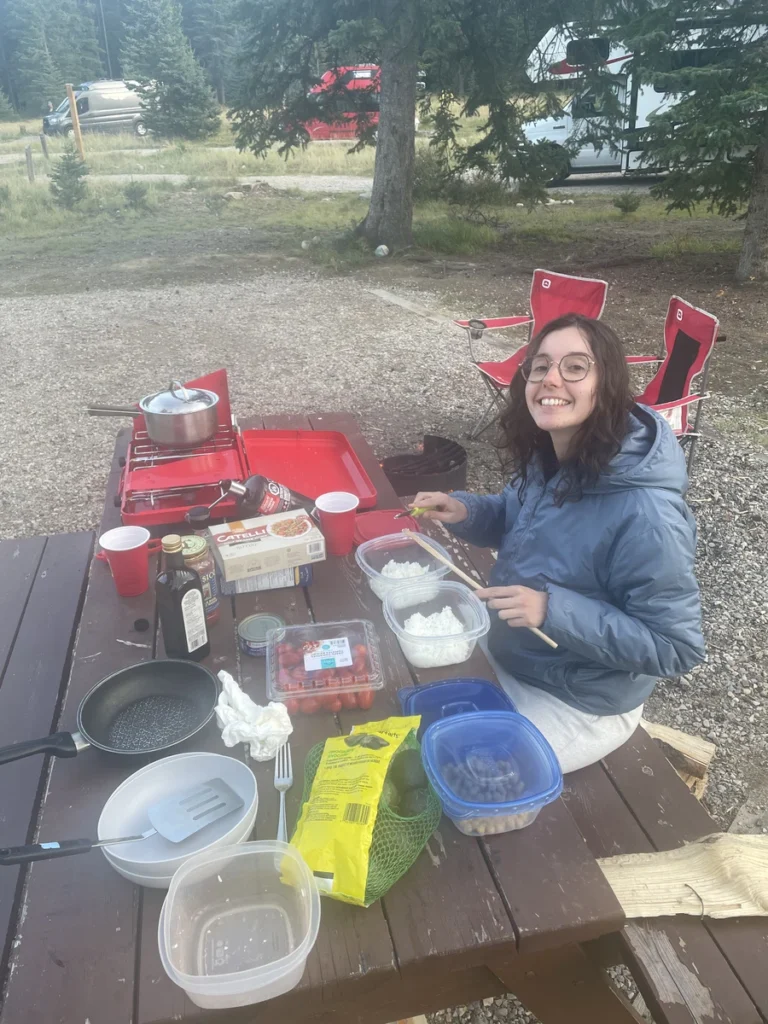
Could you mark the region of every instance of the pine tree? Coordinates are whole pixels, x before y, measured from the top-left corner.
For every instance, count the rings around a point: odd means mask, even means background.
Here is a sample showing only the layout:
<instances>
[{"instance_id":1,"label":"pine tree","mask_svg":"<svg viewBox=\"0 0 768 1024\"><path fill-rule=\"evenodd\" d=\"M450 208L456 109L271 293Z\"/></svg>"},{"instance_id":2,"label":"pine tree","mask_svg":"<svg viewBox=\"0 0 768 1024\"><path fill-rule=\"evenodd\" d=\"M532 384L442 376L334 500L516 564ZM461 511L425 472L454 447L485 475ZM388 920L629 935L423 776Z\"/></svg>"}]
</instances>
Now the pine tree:
<instances>
[{"instance_id":1,"label":"pine tree","mask_svg":"<svg viewBox=\"0 0 768 1024\"><path fill-rule=\"evenodd\" d=\"M129 0L126 10L126 30L121 57L124 74L130 79L136 81L145 106L147 127L161 135L198 138L217 132L220 120L220 113L203 70L194 55L189 41L183 32L181 11L176 0Z\"/></svg>"},{"instance_id":2,"label":"pine tree","mask_svg":"<svg viewBox=\"0 0 768 1024\"><path fill-rule=\"evenodd\" d=\"M9 100L3 91L0 89L0 122L15 120L17 116Z\"/></svg>"},{"instance_id":3,"label":"pine tree","mask_svg":"<svg viewBox=\"0 0 768 1024\"><path fill-rule=\"evenodd\" d=\"M237 69L235 59L238 46L238 35L236 13L238 0L183 0L182 6L184 27L197 59L208 74L220 104L224 104L231 88L235 86Z\"/></svg>"},{"instance_id":4,"label":"pine tree","mask_svg":"<svg viewBox=\"0 0 768 1024\"><path fill-rule=\"evenodd\" d=\"M668 174L652 193L667 200L667 208L689 210L701 203L724 216L740 215L746 207L745 235L737 276L741 280L768 276L768 28L763 0L742 0L728 7L719 0L667 0L662 7L642 0L622 0L616 10L610 33L634 55L631 70L636 79L655 88L671 102L663 112L649 119L649 127L643 130L644 164L670 169Z\"/></svg>"},{"instance_id":5,"label":"pine tree","mask_svg":"<svg viewBox=\"0 0 768 1024\"><path fill-rule=\"evenodd\" d=\"M85 179L89 172L87 165L81 161L73 145L69 145L63 156L60 157L51 173L50 190L56 204L65 208L71 210L87 196L87 184Z\"/></svg>"}]
</instances>

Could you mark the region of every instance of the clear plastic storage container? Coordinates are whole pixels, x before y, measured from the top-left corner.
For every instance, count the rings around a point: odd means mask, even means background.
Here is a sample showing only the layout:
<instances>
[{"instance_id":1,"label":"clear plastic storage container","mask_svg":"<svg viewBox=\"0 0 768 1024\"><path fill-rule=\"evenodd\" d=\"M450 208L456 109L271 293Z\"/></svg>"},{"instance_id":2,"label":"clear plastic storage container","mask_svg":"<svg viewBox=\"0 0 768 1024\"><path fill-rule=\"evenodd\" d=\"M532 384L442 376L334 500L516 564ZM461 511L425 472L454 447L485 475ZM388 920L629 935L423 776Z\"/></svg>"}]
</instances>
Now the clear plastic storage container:
<instances>
[{"instance_id":1,"label":"clear plastic storage container","mask_svg":"<svg viewBox=\"0 0 768 1024\"><path fill-rule=\"evenodd\" d=\"M501 710L516 711L515 705L503 689L486 679L470 677L462 677L437 681L426 685L402 688L397 692L403 715L418 715L422 718L418 734L419 740L432 722L457 714L465 714L478 711Z\"/></svg>"},{"instance_id":2,"label":"clear plastic storage container","mask_svg":"<svg viewBox=\"0 0 768 1024\"><path fill-rule=\"evenodd\" d=\"M320 900L314 877L298 851L287 844L276 841L251 842L233 849L206 851L188 861L176 872L162 909L158 931L160 959L167 974L200 1008L215 1009L244 1006L274 998L294 988L302 976L308 955L316 940L320 919Z\"/></svg>"},{"instance_id":3,"label":"clear plastic storage container","mask_svg":"<svg viewBox=\"0 0 768 1024\"><path fill-rule=\"evenodd\" d=\"M404 533L393 533L367 541L360 545L355 552L356 561L367 577L371 590L382 601L391 593L402 591L403 587L415 581L432 585L444 577L451 570ZM442 555L450 560L450 554L432 538L428 538L429 544ZM396 597L393 601L395 607L408 607Z\"/></svg>"},{"instance_id":4,"label":"clear plastic storage container","mask_svg":"<svg viewBox=\"0 0 768 1024\"><path fill-rule=\"evenodd\" d=\"M525 717L509 710L458 715L436 721L427 728L422 740L422 756L425 769L447 815L462 833L473 836L484 836L523 828L535 820L542 808L560 795L563 784L562 773L554 751L539 730Z\"/></svg>"},{"instance_id":5,"label":"clear plastic storage container","mask_svg":"<svg viewBox=\"0 0 768 1024\"><path fill-rule=\"evenodd\" d=\"M267 692L269 699L284 702L290 714L301 713L311 714L323 711L338 712L342 710L369 709L373 703L374 691L381 689L384 684L378 640L372 623L365 619L336 622L296 625L270 631L267 635Z\"/></svg>"},{"instance_id":6,"label":"clear plastic storage container","mask_svg":"<svg viewBox=\"0 0 768 1024\"><path fill-rule=\"evenodd\" d=\"M447 581L439 581L434 583L412 583L386 596L383 608L386 621L395 634L408 661L416 668L440 667L465 662L471 655L478 639L490 630L490 621L485 605L463 584Z\"/></svg>"}]
</instances>

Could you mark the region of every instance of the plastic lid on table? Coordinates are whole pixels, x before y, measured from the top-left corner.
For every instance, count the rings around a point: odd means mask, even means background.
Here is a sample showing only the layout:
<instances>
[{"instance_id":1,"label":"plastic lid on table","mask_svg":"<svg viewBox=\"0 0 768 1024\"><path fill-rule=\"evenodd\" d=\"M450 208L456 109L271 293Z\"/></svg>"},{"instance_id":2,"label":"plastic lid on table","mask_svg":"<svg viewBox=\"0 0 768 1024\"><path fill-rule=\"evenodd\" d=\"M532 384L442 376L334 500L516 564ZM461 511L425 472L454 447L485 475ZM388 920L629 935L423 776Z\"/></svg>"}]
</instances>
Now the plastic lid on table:
<instances>
[{"instance_id":1,"label":"plastic lid on table","mask_svg":"<svg viewBox=\"0 0 768 1024\"><path fill-rule=\"evenodd\" d=\"M422 739L422 754L425 770L447 813L452 819L470 818L480 814L487 816L517 814L539 809L557 798L562 790L563 778L557 758L548 741L526 717L511 711L483 711L441 718L429 726Z\"/></svg>"},{"instance_id":2,"label":"plastic lid on table","mask_svg":"<svg viewBox=\"0 0 768 1024\"><path fill-rule=\"evenodd\" d=\"M416 532L421 532L418 520L411 516L395 519L396 515L403 510L394 509L390 510L378 510L370 512L360 513L356 516L356 523L354 537L355 546L370 540L406 529Z\"/></svg>"},{"instance_id":3,"label":"plastic lid on table","mask_svg":"<svg viewBox=\"0 0 768 1024\"><path fill-rule=\"evenodd\" d=\"M515 705L502 688L486 679L471 677L461 677L434 682L426 685L402 688L397 692L403 715L421 715L420 738L432 722L458 714L467 714L482 711L516 711Z\"/></svg>"},{"instance_id":4,"label":"plastic lid on table","mask_svg":"<svg viewBox=\"0 0 768 1024\"><path fill-rule=\"evenodd\" d=\"M253 643L266 643L267 633L271 630L279 629L285 626L285 620L275 615L258 613L243 619L238 626L238 633L243 639Z\"/></svg>"}]
</instances>

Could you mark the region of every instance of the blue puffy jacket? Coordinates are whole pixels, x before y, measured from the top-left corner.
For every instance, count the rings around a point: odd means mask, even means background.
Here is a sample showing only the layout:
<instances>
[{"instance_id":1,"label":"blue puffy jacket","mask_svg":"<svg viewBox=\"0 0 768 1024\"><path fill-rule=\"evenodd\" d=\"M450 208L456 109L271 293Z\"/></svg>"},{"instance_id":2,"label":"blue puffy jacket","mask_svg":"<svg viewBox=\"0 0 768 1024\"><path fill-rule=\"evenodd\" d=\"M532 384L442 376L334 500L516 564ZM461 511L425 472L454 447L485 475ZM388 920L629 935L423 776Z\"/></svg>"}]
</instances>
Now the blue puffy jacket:
<instances>
[{"instance_id":1,"label":"blue puffy jacket","mask_svg":"<svg viewBox=\"0 0 768 1024\"><path fill-rule=\"evenodd\" d=\"M688 479L682 450L666 421L647 407L634 406L630 414L628 434L608 469L579 501L556 506L552 496L560 478L558 473L546 483L540 469L532 465L521 504L517 488L509 484L500 495L483 496L457 491L453 494L467 506L470 515L463 523L449 527L453 533L477 545L498 548L498 559L490 577L491 586L526 585L548 592L548 611L542 629L560 645L555 651L525 628L511 628L491 609L490 651L516 679L550 692L568 704L594 715L622 714L639 706L652 690L657 678L683 674L705 659L699 592L693 571L696 527L684 497Z\"/></svg>"}]
</instances>

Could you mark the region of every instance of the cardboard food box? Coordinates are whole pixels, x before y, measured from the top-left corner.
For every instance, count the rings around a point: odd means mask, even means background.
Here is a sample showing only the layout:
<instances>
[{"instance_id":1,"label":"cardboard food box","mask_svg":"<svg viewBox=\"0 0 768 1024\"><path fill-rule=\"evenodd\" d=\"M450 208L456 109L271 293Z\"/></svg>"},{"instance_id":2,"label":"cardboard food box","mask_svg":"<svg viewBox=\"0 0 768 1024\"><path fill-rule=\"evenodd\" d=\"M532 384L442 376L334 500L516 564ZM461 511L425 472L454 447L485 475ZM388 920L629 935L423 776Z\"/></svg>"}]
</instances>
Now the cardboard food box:
<instances>
[{"instance_id":1,"label":"cardboard food box","mask_svg":"<svg viewBox=\"0 0 768 1024\"><path fill-rule=\"evenodd\" d=\"M277 589L311 585L313 577L313 570L311 565L304 565L295 567L257 574L229 584L220 577L219 582L220 593L230 596L245 593L250 593Z\"/></svg>"},{"instance_id":2,"label":"cardboard food box","mask_svg":"<svg viewBox=\"0 0 768 1024\"><path fill-rule=\"evenodd\" d=\"M216 525L209 528L212 549L223 579L230 583L261 573L267 573L315 562L325 559L325 540L322 533L306 511L299 509L276 514Z\"/></svg>"}]
</instances>

